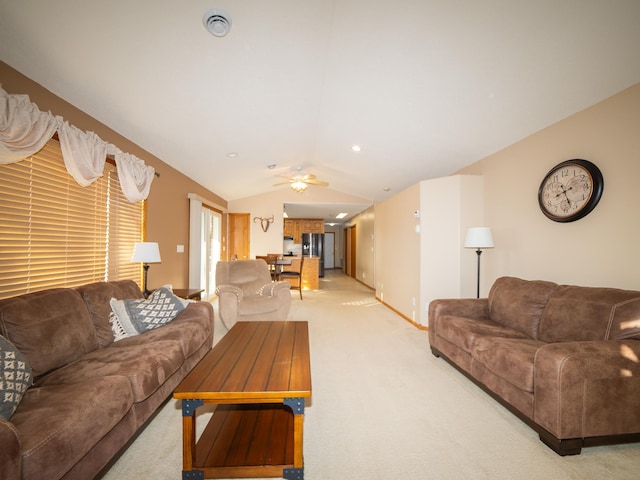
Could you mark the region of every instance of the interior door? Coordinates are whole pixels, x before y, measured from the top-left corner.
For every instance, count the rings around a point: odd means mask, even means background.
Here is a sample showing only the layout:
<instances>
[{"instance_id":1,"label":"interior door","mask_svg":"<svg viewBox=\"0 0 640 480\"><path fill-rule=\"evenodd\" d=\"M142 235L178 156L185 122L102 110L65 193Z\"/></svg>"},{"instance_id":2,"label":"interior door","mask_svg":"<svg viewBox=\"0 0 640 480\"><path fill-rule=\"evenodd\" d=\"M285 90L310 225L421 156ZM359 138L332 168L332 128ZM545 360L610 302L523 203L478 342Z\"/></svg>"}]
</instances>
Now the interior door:
<instances>
[{"instance_id":1,"label":"interior door","mask_svg":"<svg viewBox=\"0 0 640 480\"><path fill-rule=\"evenodd\" d=\"M327 232L324 236L324 265L325 269L333 269L335 266L335 233L331 232Z\"/></svg>"},{"instance_id":2,"label":"interior door","mask_svg":"<svg viewBox=\"0 0 640 480\"><path fill-rule=\"evenodd\" d=\"M241 260L245 260L249 259L250 245L250 213L228 213L228 225L229 239L227 253L227 260L231 260L236 259Z\"/></svg>"},{"instance_id":3,"label":"interior door","mask_svg":"<svg viewBox=\"0 0 640 480\"><path fill-rule=\"evenodd\" d=\"M354 226L349 228L349 248L350 260L349 262L350 266L350 270L349 275L354 278L357 278L356 271L356 226Z\"/></svg>"}]
</instances>

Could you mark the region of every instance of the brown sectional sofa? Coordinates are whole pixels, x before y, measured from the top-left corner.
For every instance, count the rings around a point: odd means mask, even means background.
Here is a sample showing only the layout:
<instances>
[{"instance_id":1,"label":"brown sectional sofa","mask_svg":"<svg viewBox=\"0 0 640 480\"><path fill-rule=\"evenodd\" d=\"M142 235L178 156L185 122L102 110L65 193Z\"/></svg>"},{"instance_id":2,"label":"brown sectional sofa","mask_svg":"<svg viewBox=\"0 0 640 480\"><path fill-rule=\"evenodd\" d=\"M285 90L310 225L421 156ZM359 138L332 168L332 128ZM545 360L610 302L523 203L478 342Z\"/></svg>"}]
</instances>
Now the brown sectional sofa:
<instances>
[{"instance_id":1,"label":"brown sectional sofa","mask_svg":"<svg viewBox=\"0 0 640 480\"><path fill-rule=\"evenodd\" d=\"M0 301L0 334L10 341L27 357L33 371L34 385L29 388L9 421L0 419L0 479L87 479L95 477L123 448L172 393L175 387L213 346L213 308L209 302L191 302L170 322L153 330L115 342L109 319L111 298L121 299L144 298L139 288L133 280L91 284L76 288L57 288L24 295Z\"/></svg>"},{"instance_id":2,"label":"brown sectional sofa","mask_svg":"<svg viewBox=\"0 0 640 480\"><path fill-rule=\"evenodd\" d=\"M487 299L444 299L432 301L429 306L429 338L432 354L445 358L539 433L541 440L561 455L579 454L584 446L640 441L640 292L619 289L569 286L543 281L529 281L511 277L503 277L496 280Z\"/></svg>"}]
</instances>

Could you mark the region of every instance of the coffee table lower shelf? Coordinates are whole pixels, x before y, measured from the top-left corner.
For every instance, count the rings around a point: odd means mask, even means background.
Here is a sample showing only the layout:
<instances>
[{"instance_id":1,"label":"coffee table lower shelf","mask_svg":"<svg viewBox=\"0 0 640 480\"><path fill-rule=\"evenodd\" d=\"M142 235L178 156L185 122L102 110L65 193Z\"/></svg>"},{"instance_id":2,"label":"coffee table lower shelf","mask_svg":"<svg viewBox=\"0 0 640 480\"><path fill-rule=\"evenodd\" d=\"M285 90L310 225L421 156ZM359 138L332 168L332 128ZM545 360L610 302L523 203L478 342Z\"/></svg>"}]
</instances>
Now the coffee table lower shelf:
<instances>
[{"instance_id":1,"label":"coffee table lower shelf","mask_svg":"<svg viewBox=\"0 0 640 480\"><path fill-rule=\"evenodd\" d=\"M274 477L297 478L303 471L294 468L294 432L295 416L290 408L282 404L238 404L232 405L224 404L217 406L195 447L195 455L191 473L199 472L192 477L187 474L187 478L255 478Z\"/></svg>"}]
</instances>

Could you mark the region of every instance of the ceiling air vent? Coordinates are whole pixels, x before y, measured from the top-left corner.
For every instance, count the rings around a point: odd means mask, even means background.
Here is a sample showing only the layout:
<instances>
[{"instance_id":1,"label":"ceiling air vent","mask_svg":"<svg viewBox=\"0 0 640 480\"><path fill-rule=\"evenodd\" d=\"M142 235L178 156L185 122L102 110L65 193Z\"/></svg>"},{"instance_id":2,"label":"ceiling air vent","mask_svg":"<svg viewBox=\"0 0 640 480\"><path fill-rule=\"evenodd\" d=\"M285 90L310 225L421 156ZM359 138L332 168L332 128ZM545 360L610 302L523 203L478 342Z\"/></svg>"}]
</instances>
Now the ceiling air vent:
<instances>
[{"instance_id":1,"label":"ceiling air vent","mask_svg":"<svg viewBox=\"0 0 640 480\"><path fill-rule=\"evenodd\" d=\"M205 28L213 35L217 37L223 37L228 33L231 27L231 20L228 13L222 10L214 9L206 11L203 16L203 23Z\"/></svg>"}]
</instances>

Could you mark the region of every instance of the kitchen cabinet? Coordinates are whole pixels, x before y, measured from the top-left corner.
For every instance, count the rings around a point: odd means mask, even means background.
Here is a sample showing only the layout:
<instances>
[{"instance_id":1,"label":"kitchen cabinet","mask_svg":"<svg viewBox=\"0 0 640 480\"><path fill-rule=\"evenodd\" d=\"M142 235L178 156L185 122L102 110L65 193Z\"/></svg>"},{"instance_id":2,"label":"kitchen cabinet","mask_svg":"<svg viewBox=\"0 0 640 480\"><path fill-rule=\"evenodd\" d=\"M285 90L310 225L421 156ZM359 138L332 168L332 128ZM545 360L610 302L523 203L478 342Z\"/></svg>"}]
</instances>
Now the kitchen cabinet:
<instances>
[{"instance_id":1,"label":"kitchen cabinet","mask_svg":"<svg viewBox=\"0 0 640 480\"><path fill-rule=\"evenodd\" d=\"M284 222L283 235L286 237L293 237L293 243L297 244L301 243L302 233L324 233L324 219L285 219Z\"/></svg>"},{"instance_id":2,"label":"kitchen cabinet","mask_svg":"<svg viewBox=\"0 0 640 480\"><path fill-rule=\"evenodd\" d=\"M303 219L302 222L303 226L302 227L302 233L324 233L324 219Z\"/></svg>"}]
</instances>

